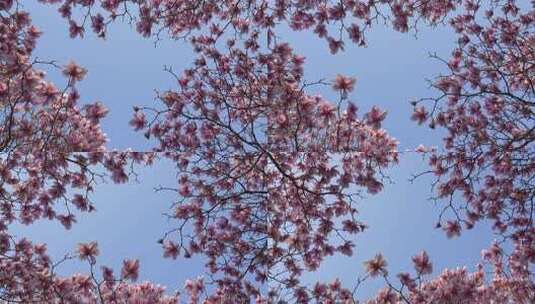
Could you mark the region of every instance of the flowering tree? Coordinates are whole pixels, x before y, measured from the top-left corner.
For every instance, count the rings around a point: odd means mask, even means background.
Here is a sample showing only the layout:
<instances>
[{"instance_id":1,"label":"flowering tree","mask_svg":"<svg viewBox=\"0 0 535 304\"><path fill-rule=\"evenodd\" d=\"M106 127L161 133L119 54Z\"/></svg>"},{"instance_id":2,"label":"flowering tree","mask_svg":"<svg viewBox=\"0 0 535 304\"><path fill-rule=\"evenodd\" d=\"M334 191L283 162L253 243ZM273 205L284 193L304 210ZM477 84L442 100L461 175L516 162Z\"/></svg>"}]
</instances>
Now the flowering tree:
<instances>
[{"instance_id":1,"label":"flowering tree","mask_svg":"<svg viewBox=\"0 0 535 304\"><path fill-rule=\"evenodd\" d=\"M496 232L504 238L511 238L522 252L517 253L534 262L533 225L532 220L533 212L534 186L531 180L534 174L535 166L533 158L534 138L534 102L533 69L534 11L521 12L511 1L502 8L502 12L486 11L484 20L473 17L477 11L477 7L473 7L465 14L455 18L450 22L459 34L459 43L447 65L451 74L440 76L432 85L440 92L440 96L415 102L413 119L421 123L428 121L430 127L440 126L446 129L448 134L444 139L444 152L434 153L430 156L430 165L436 177L437 198L445 198L447 202L443 213L450 210L454 218L443 226L449 236L459 235L463 223L468 230L481 220L490 219ZM430 107L420 106L426 102L430 102ZM457 199L456 193L462 195L462 200Z\"/></svg>"},{"instance_id":2,"label":"flowering tree","mask_svg":"<svg viewBox=\"0 0 535 304\"><path fill-rule=\"evenodd\" d=\"M86 70L72 62L64 66L31 57L40 33L16 0L0 0L0 195L0 299L13 303L178 303L181 299L193 303L356 303L358 287L367 278L382 277L386 286L368 303L533 303L535 299L533 272L535 249L533 218L535 162L535 79L535 4L520 6L513 0L496 0L486 4L468 0L366 1L194 1L42 0L48 4L58 4L60 15L68 20L71 37L83 36L87 25L102 38L113 21L121 19L135 23L140 35L161 37L166 32L173 38L188 38L197 56L192 67L180 73L167 69L177 81L177 89L158 93L158 105L135 108L131 126L156 142L151 152L109 151L99 124L107 109L99 102L80 107L76 84L84 78ZM338 281L308 285L301 281L302 273L318 269L325 257L337 254L351 255L354 245L350 237L365 230L355 205L363 192L374 194L381 191L387 168L398 163L397 141L380 127L387 114L376 106L362 116L347 95L356 87L356 79L339 75L331 82L307 83L303 78L304 60L277 33L277 24L286 23L295 31L312 29L321 38L325 38L332 52L342 51L347 39L364 46L366 29L382 21L401 33L419 27L423 21L433 25L447 20L460 37L450 60L443 60L450 72L431 83L439 95L414 101L413 120L446 130L443 147L435 150L421 146L414 150L428 156L431 174L435 174L435 199L445 204L437 224L452 238L481 221L491 221L500 239L483 252L482 264L472 274L465 268L445 269L436 278L427 278L433 271L432 262L425 251L413 256L414 274L400 273L394 281L389 275L386 261L380 253L365 263L366 275L353 286L344 286ZM97 271L98 243L80 244L77 252L53 263L46 252L46 246L15 238L8 228L14 222L29 224L42 218L60 221L68 229L76 222L74 209L84 212L95 211L89 196L97 179L110 179L116 183L126 182L132 164L149 165L155 157L168 158L176 164L178 188L164 188L176 192L175 212L169 215L177 225L160 240L165 256L173 259L204 255L208 278L186 281L184 296L166 293L163 287L147 282L137 284L139 261L125 259L119 276L106 266ZM88 273L63 278L54 272L59 262L76 257L88 264ZM62 69L67 82L62 90L48 82L39 65ZM330 102L312 90L326 84L338 93L339 99Z\"/></svg>"},{"instance_id":3,"label":"flowering tree","mask_svg":"<svg viewBox=\"0 0 535 304\"><path fill-rule=\"evenodd\" d=\"M132 161L150 161L151 155L126 152L109 152L105 148L106 139L98 124L107 112L102 103L93 103L80 108L77 104L80 97L75 88L76 83L84 78L86 71L72 62L61 68L68 82L62 90L46 80L44 73L37 68L42 64L56 66L54 62L43 62L30 58L40 31L31 25L29 15L14 8L10 2L2 1L0 5L0 94L1 102L0 194L0 297L3 301L20 303L77 302L94 299L94 283L91 276L55 277L54 270L57 265L46 255L46 244L33 244L25 238L17 239L9 232L9 226L14 222L29 224L41 218L60 221L67 230L76 222L75 211L90 212L96 210L88 198L97 179L102 177L102 170L98 170L97 166L104 167L114 182L121 183L127 179L126 165ZM148 298L165 299L162 289L151 285L124 285L123 280L135 278L137 263L126 260L121 280L113 280L112 274L106 274L105 278L109 283L101 286L101 299L113 299L115 293L127 300L133 290ZM80 258L91 257L96 253L96 246L91 248L83 245L80 250Z\"/></svg>"},{"instance_id":4,"label":"flowering tree","mask_svg":"<svg viewBox=\"0 0 535 304\"><path fill-rule=\"evenodd\" d=\"M344 106L345 97L354 85L354 80L339 75L333 86L342 95L338 103L332 103L319 96L308 95L305 90L311 85L302 81L303 58L296 56L286 44L279 44L265 53L257 51L246 43L245 52L229 41L229 53L223 54L214 49L211 38L199 38L193 42L201 54L194 69L188 70L178 80L180 87L178 92L165 92L161 97L163 109L149 109L155 116L145 123L143 112L137 112L131 123L136 127L145 127L159 142L157 149L176 162L180 171L178 194L182 197L177 204L175 217L179 220L179 228L169 233L163 242L166 254L175 258L181 250L186 257L199 252L209 257L208 267L222 291L243 292L244 296L260 294L258 288L242 284L245 277L252 274L258 282L280 282L286 288L297 288L302 269L315 270L325 257L337 253L351 255L353 245L346 235L362 232L366 225L359 222L353 201L358 193L350 193L350 186L357 185L374 194L381 189L380 170L397 160L396 141L379 128L385 113L376 108L359 119L355 105ZM193 227L193 234L183 233L189 221ZM336 243L330 235L335 235L342 242ZM280 275L281 267L287 270Z\"/></svg>"}]
</instances>

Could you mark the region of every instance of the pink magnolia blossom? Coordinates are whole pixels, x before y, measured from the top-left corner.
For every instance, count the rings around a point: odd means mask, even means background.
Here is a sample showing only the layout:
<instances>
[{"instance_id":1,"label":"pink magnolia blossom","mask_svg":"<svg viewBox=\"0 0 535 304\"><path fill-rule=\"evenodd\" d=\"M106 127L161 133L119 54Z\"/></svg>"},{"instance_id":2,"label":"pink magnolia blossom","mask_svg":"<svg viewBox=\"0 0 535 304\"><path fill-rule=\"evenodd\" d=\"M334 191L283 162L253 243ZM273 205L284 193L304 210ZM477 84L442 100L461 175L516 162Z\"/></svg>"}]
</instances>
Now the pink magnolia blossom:
<instances>
[{"instance_id":1,"label":"pink magnolia blossom","mask_svg":"<svg viewBox=\"0 0 535 304\"><path fill-rule=\"evenodd\" d=\"M365 266L368 273L373 277L380 275L386 275L387 273L387 268L386 270L387 263L383 257L380 253L374 256L374 258L370 260L365 262Z\"/></svg>"}]
</instances>

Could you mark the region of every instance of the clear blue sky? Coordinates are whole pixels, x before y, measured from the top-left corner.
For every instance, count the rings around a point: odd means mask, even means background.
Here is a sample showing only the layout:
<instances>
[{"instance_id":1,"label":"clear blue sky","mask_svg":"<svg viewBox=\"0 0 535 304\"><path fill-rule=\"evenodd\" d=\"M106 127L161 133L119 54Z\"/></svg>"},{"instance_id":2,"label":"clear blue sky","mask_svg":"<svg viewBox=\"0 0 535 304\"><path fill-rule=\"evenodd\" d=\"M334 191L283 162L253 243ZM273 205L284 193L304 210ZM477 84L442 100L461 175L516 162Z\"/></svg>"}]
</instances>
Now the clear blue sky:
<instances>
[{"instance_id":1,"label":"clear blue sky","mask_svg":"<svg viewBox=\"0 0 535 304\"><path fill-rule=\"evenodd\" d=\"M163 65L171 65L176 71L189 67L193 56L188 45L181 41L161 41L156 48L153 40L143 38L127 25L116 24L110 27L108 40L101 40L88 33L84 39L71 40L68 36L67 25L51 8L36 4L24 4L31 13L35 23L45 33L39 41L36 55L43 59L53 59L66 64L71 58L89 70L88 76L79 86L83 101L102 100L111 111L102 125L109 138L110 148L144 150L148 148L146 140L128 126L134 105L150 105L154 99L154 89L163 90L173 87L173 81L163 70ZM443 28L421 30L416 38L411 34L399 34L380 25L368 35L369 47L363 49L347 44L345 52L334 56L329 53L327 45L309 33L282 33L283 38L307 58L305 70L307 80L333 79L337 73L358 77L357 88L351 96L363 111L378 105L389 112L384 128L400 141L400 150L414 148L419 144L440 145L440 134L418 126L410 120L411 107L408 100L433 95L424 79L431 78L443 69L440 63L427 57L430 51L446 57L455 40L453 34ZM159 185L175 185L174 173L170 164L159 163L149 168L139 169L139 181L120 186L101 184L96 190L93 197L98 213L86 215L66 233L57 223L41 222L29 227L16 227L20 234L27 235L34 241L46 242L53 257L59 258L66 252L73 250L78 242L98 240L101 254L99 262L119 269L123 258L139 258L141 262L141 279L147 279L165 285L170 289L181 287L186 278L202 275L203 266L200 260L164 260L157 241L169 226L161 213L166 211L173 200L173 195L154 192L153 188ZM493 239L487 227L479 227L453 240L447 240L441 231L433 229L439 210L428 198L430 194L430 180L424 177L412 184L407 181L409 177L426 169L426 164L418 155L408 154L401 157L400 165L388 172L394 183L387 185L381 194L363 199L360 205L362 218L371 228L355 240L357 246L354 257L337 257L327 260L319 272L308 275L307 279L331 280L337 276L351 286L358 274L363 273L362 262L383 251L392 273L411 270L410 256L426 248L434 262L435 275L439 269L466 264L472 266L479 261L480 253ZM381 284L379 280L361 286L360 297L369 297ZM66 274L87 269L76 263L67 263L60 270ZM51 72L49 77L59 84L64 80L56 72Z\"/></svg>"}]
</instances>

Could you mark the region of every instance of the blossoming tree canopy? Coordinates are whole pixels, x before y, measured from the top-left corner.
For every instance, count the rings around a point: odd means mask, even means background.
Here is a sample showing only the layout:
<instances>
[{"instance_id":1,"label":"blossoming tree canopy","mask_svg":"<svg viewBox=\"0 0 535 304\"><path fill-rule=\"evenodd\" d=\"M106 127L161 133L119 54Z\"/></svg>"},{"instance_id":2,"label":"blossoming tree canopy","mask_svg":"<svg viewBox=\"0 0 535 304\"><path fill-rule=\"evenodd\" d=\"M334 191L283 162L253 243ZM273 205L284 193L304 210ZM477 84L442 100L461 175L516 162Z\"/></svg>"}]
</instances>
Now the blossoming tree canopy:
<instances>
[{"instance_id":1,"label":"blossoming tree canopy","mask_svg":"<svg viewBox=\"0 0 535 304\"><path fill-rule=\"evenodd\" d=\"M345 106L345 96L352 88L354 80L339 76L333 87L343 93L337 104L316 96L309 95L303 90L310 85L302 82L303 58L293 54L288 45L282 44L265 54L251 49L248 55L231 43L227 54L214 50L211 39L199 39L194 41L200 52L195 68L188 70L178 79L179 89L161 94L162 109L146 109L154 116L149 124L142 121L142 114L136 113L132 123L146 128L147 136L155 136L160 144L156 149L175 161L181 172L192 172L179 176L177 193L182 197L174 215L181 223L191 221L196 231L188 239L180 228L177 236L168 235L166 249L176 251L182 249L185 256L200 252L208 256L210 272L215 275L224 274L219 284L241 286L241 280L248 273L255 273L257 281L282 280L272 269L283 263L289 270L283 281L290 287L296 285L302 269L315 270L324 257L338 253L351 255L353 244L342 234L354 234L362 231L366 225L359 222L353 201L356 197L349 186L357 185L374 194L382 188L378 172L397 160L396 141L379 128L384 113L375 108L363 118L358 118L355 106ZM332 233L340 236L341 244L332 243ZM343 165L337 164L336 156Z\"/></svg>"},{"instance_id":2,"label":"blossoming tree canopy","mask_svg":"<svg viewBox=\"0 0 535 304\"><path fill-rule=\"evenodd\" d=\"M68 298L75 302L90 297L92 282L88 276L76 276L69 278L58 278L53 273L55 265L46 254L46 244L35 245L25 238L17 239L11 235L9 228L12 223L30 224L41 218L59 221L68 230L76 221L73 209L88 213L95 210L88 196L100 172L95 169L98 164L109 170L111 178L116 182L124 182L127 177L124 167L128 159L140 161L150 158L149 154L135 156L127 152L107 152L105 148L106 138L99 125L99 121L106 115L106 109L100 101L82 107L78 106L79 95L74 85L84 78L86 71L72 62L64 66L58 66L53 62L42 62L31 58L40 31L31 24L30 15L12 8L13 3L4 1L0 3L0 88L1 108L0 191L2 197L0 203L0 283L0 297L3 301L30 302L38 301L45 302ZM46 80L45 73L39 69L39 65L51 65L61 69L66 79L63 89ZM161 296L162 291L152 288L146 292Z\"/></svg>"},{"instance_id":3,"label":"blossoming tree canopy","mask_svg":"<svg viewBox=\"0 0 535 304\"><path fill-rule=\"evenodd\" d=\"M177 86L157 94L157 104L135 107L130 125L154 145L151 151L109 151L100 123L108 113L102 101L81 105L77 86L89 72L74 62L41 61L33 55L41 32L31 23L30 15L17 0L0 0L0 300L10 303L322 303L358 303L358 287L368 279L381 278L385 285L369 303L535 303L533 268L535 261L535 231L533 223L535 188L535 100L535 6L511 0L497 0L487 4L468 0L364 1L192 1L40 0L58 7L60 15L68 21L70 37L82 37L89 26L98 36L115 39L106 32L113 22L131 21L142 36L188 38L197 57L190 67L178 73L167 67ZM449 71L431 83L438 96L414 101L413 121L446 131L442 147L432 150L423 145L405 153L421 153L428 158L437 200L444 207L438 215L438 225L452 238L482 221L491 223L498 239L483 252L481 264L472 271L463 266L442 270L433 278L433 259L424 250L412 257L413 271L391 275L386 258L380 252L363 264L366 272L348 287L339 280L309 284L302 276L319 268L328 256L353 255L355 234L365 233L366 223L360 220L356 202L381 191L389 168L398 163L398 142L381 126L388 112L375 106L362 115L349 97L358 84L355 78L340 74L331 81L306 82L304 75L305 58L294 52L291 43L278 33L278 24L287 24L293 31L310 30L328 42L332 54L343 50L348 39L364 47L367 29L384 23L400 32L447 21L459 37L450 60L443 60ZM169 220L176 225L159 240L165 258L181 259L199 255L205 259L205 276L186 281L183 290L172 292L152 282L135 283L139 278L140 260L125 257L119 271L98 264L99 248L97 241L81 242L73 253L56 262L47 254L47 246L14 235L11 226L16 223L29 225L40 219L58 220L67 230L77 223L75 214L96 211L90 196L98 179L125 183L134 165L150 165L156 157L171 160L176 169L176 198ZM57 275L57 266L76 257L87 266L85 273L67 276ZM59 69L64 77L64 85L54 85L43 70ZM315 88L328 85L338 97L333 100L314 93Z\"/></svg>"},{"instance_id":4,"label":"blossoming tree canopy","mask_svg":"<svg viewBox=\"0 0 535 304\"><path fill-rule=\"evenodd\" d=\"M438 78L433 84L440 94L437 98L423 99L415 103L414 119L420 123L427 121L431 127L439 126L447 130L443 150L432 154L429 159L431 170L437 178L437 198L447 200L441 218L448 212L452 217L443 227L450 236L459 235L462 223L466 229L470 229L480 220L490 220L496 233L503 239L513 239L515 250L509 261L515 266L511 269L527 275L528 263L533 263L535 256L533 213L534 186L532 179L535 173L534 150L534 106L533 99L535 95L533 60L535 55L533 48L535 41L534 27L535 15L533 10L522 11L510 1L498 11L488 10L482 19L460 16L452 19L451 24L459 35L458 45L447 63L449 73ZM468 11L474 15L478 7L471 7Z\"/></svg>"}]
</instances>

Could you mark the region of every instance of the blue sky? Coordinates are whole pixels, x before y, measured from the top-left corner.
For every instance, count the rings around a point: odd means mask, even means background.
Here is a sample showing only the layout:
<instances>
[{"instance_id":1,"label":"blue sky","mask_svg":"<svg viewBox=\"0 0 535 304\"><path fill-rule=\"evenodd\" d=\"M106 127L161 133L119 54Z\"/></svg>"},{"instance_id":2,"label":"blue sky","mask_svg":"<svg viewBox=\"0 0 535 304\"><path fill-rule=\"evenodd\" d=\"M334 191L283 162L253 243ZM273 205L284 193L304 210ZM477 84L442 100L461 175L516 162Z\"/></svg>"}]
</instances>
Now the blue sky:
<instances>
[{"instance_id":1,"label":"blue sky","mask_svg":"<svg viewBox=\"0 0 535 304\"><path fill-rule=\"evenodd\" d=\"M163 65L171 65L177 71L189 67L193 57L189 45L182 41L160 41L156 48L152 39L144 39L128 25L119 23L110 27L108 40L102 40L89 33L83 40L69 38L66 23L51 8L35 4L25 4L32 15L34 22L44 33L38 44L36 55L42 59L53 59L66 64L71 58L89 70L88 76L79 86L82 99L87 102L102 100L111 112L102 124L111 148L143 150L149 149L146 140L128 125L134 105L150 105L154 102L155 90L173 89L173 79L163 71ZM346 52L335 55L329 53L327 44L308 33L292 33L282 29L280 35L293 46L296 52L306 56L305 74L307 80L333 79L338 73L357 77L357 87L351 97L363 112L376 104L389 112L384 128L399 140L401 150L414 148L419 144L440 145L440 132L433 132L410 121L411 108L409 101L414 98L432 96L425 78L432 78L443 69L441 63L428 57L431 51L446 58L455 42L455 36L444 27L420 30L417 38L412 34L399 34L380 25L368 34L369 48L346 45ZM181 287L186 278L202 275L203 267L201 260L163 260L161 248L156 242L170 225L162 215L175 199L168 193L155 193L154 186L175 184L175 174L170 163L160 162L151 167L138 169L139 180L121 186L102 184L98 186L93 196L98 212L82 217L67 233L57 223L41 222L29 227L16 227L20 234L28 235L32 240L46 242L53 257L61 257L65 252L72 251L78 242L97 240L101 251L100 263L119 268L123 258L139 258L141 262L141 277L165 285L170 289ZM383 192L360 201L361 219L369 225L370 229L356 238L356 249L354 257L337 257L328 259L317 273L307 275L307 280L331 280L339 276L346 284L352 284L357 276L363 273L362 262L383 251L392 273L411 270L410 257L425 248L434 262L435 275L439 269L461 265L473 266L479 261L480 253L492 240L488 227L479 226L454 240L447 240L442 231L433 229L440 209L430 201L430 180L426 176L413 183L408 181L411 175L426 170L426 164L418 154L402 154L400 164L388 172L394 184L388 184ZM381 285L379 279L361 286L359 296L366 299ZM66 274L87 269L76 263L67 263L60 270ZM50 78L59 84L64 81L57 72L51 71ZM328 97L334 97L333 92L320 91Z\"/></svg>"}]
</instances>

